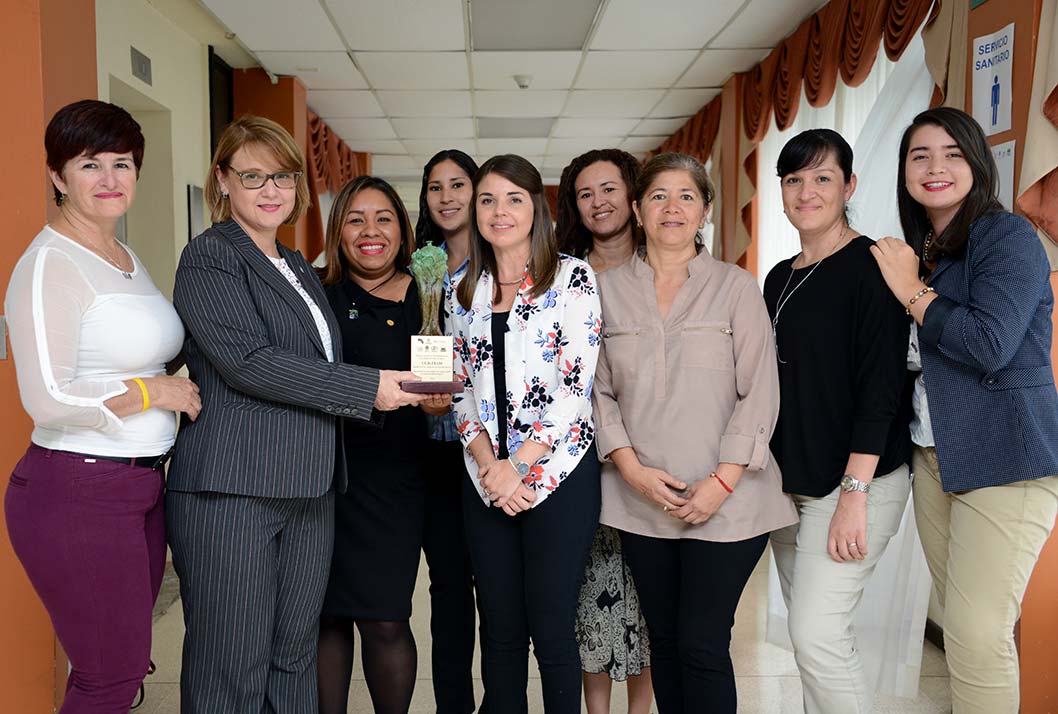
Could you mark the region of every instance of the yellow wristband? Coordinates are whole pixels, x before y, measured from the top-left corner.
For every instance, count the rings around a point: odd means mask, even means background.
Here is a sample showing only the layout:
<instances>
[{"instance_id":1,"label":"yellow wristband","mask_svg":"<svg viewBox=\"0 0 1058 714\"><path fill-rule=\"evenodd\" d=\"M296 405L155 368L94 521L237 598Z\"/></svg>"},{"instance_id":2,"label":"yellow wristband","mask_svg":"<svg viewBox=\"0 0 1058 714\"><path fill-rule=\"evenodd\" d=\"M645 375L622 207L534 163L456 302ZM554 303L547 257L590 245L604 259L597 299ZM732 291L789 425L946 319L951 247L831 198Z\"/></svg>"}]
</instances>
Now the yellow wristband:
<instances>
[{"instance_id":1,"label":"yellow wristband","mask_svg":"<svg viewBox=\"0 0 1058 714\"><path fill-rule=\"evenodd\" d=\"M148 390L146 385L141 378L136 377L132 379L138 386L142 394L143 405L141 411L147 411L150 407L150 399Z\"/></svg>"}]
</instances>

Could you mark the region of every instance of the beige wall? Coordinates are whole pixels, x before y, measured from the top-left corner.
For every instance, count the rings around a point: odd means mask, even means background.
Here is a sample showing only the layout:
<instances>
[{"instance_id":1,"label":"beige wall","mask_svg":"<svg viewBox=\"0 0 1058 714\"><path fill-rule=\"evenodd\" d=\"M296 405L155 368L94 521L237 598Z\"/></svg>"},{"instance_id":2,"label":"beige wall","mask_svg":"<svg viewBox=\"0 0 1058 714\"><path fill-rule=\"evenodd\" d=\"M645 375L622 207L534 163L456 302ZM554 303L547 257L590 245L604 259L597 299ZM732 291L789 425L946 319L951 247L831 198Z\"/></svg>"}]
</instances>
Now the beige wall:
<instances>
[{"instance_id":1,"label":"beige wall","mask_svg":"<svg viewBox=\"0 0 1058 714\"><path fill-rule=\"evenodd\" d=\"M208 50L206 44L177 25L144 0L96 0L97 69L99 98L116 103L131 111L143 127L146 140L145 158L136 201L128 217L128 242L144 262L161 291L171 297L176 262L188 239L187 184L202 186L209 162L208 87ZM152 85L148 85L131 74L131 46L152 59Z\"/></svg>"}]
</instances>

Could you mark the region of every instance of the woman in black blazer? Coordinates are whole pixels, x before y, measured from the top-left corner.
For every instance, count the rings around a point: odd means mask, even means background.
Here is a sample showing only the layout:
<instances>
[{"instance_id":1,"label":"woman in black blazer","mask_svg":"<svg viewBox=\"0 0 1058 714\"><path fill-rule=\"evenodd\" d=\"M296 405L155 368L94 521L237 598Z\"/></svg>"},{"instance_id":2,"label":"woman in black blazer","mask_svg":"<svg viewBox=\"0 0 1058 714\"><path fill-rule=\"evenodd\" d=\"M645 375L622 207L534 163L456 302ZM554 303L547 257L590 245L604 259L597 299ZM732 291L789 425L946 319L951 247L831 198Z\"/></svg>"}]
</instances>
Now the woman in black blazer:
<instances>
[{"instance_id":1,"label":"woman in black blazer","mask_svg":"<svg viewBox=\"0 0 1058 714\"><path fill-rule=\"evenodd\" d=\"M174 304L186 328L184 354L191 377L200 386L203 408L197 422L183 421L169 475L165 509L175 568L180 578L186 632L181 677L182 712L316 712L316 636L333 541L333 486L344 492L346 481L341 417L370 421L374 409L390 410L422 399L400 391L399 382L414 375L359 367L343 363L338 329L319 281L304 257L276 241L278 227L295 223L309 203L303 154L286 130L270 120L246 115L225 128L213 159L205 193L215 224L185 247L176 276Z\"/></svg>"}]
</instances>

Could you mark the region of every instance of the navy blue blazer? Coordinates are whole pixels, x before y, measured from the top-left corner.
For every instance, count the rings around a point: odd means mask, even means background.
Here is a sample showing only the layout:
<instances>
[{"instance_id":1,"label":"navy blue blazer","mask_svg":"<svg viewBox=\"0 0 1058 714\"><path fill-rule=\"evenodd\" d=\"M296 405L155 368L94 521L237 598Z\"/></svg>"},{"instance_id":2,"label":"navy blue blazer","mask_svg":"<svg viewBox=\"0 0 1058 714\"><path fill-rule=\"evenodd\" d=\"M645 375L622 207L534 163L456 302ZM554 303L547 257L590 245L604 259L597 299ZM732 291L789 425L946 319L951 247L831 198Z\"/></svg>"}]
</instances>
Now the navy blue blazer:
<instances>
[{"instance_id":1,"label":"navy blue blazer","mask_svg":"<svg viewBox=\"0 0 1058 714\"><path fill-rule=\"evenodd\" d=\"M929 280L938 297L929 304L919 333L922 365L943 489L948 492L969 490L1058 474L1058 401L1050 357L1053 297L1046 254L1030 222L1005 210L982 217L972 224L965 252L957 259L942 257Z\"/></svg>"}]
</instances>

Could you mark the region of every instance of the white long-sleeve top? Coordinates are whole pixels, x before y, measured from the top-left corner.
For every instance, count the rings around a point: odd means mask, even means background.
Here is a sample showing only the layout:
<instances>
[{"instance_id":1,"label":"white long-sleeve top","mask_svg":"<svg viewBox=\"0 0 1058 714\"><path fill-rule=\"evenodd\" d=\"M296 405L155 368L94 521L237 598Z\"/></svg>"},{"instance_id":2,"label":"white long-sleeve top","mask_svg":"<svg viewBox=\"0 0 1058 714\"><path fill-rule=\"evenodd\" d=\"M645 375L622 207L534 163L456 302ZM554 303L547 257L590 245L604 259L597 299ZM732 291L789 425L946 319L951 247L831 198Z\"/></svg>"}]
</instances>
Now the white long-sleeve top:
<instances>
[{"instance_id":1,"label":"white long-sleeve top","mask_svg":"<svg viewBox=\"0 0 1058 714\"><path fill-rule=\"evenodd\" d=\"M152 407L147 411L120 418L104 405L107 400L128 391L123 380L165 374L165 365L179 353L184 337L183 325L169 301L159 292L139 259L128 248L135 267L129 277L101 257L46 225L16 263L4 301L22 405L34 421L33 443L46 448L103 455L131 457L166 453L175 441L176 413Z\"/></svg>"}]
</instances>

